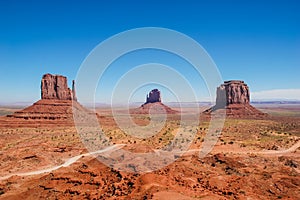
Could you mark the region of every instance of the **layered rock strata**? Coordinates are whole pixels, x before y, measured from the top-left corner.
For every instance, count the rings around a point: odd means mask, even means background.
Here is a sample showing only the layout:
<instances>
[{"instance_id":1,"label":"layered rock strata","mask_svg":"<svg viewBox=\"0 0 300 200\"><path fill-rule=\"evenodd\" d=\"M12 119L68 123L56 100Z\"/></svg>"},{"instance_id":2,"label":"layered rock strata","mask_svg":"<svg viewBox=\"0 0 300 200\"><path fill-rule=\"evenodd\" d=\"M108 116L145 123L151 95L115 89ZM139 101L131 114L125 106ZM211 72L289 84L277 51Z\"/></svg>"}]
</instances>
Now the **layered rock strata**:
<instances>
[{"instance_id":1,"label":"layered rock strata","mask_svg":"<svg viewBox=\"0 0 300 200\"><path fill-rule=\"evenodd\" d=\"M42 76L41 85L41 99L30 106L20 111L18 111L11 115L8 115L8 117L22 119L39 121L47 120L61 120L68 121L73 124L73 115L74 111L78 112L91 113L88 110L78 103L75 91L75 81L72 82L72 91L68 86L66 77L59 75L46 74Z\"/></svg>"},{"instance_id":2,"label":"layered rock strata","mask_svg":"<svg viewBox=\"0 0 300 200\"><path fill-rule=\"evenodd\" d=\"M250 105L250 94L249 87L243 82L245 81L236 80L233 80L229 81L225 81L224 84L220 85L217 89L216 105L204 111L204 113L209 114L213 112L221 109L225 109L226 111L226 115L229 116L237 117L248 116L265 116L266 114L262 112Z\"/></svg>"}]
</instances>

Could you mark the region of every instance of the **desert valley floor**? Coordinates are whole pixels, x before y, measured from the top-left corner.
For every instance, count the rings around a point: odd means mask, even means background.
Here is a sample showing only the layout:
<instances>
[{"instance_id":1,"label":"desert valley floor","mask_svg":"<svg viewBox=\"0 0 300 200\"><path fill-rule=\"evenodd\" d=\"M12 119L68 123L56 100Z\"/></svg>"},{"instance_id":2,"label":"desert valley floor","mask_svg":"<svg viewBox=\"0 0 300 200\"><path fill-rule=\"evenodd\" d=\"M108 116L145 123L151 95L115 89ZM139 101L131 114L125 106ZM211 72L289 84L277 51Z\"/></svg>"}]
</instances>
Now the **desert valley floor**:
<instances>
[{"instance_id":1,"label":"desert valley floor","mask_svg":"<svg viewBox=\"0 0 300 200\"><path fill-rule=\"evenodd\" d=\"M211 199L300 199L300 105L286 105L259 105L260 110L269 114L267 117L257 118L227 118L218 140L212 151L204 158L198 158L198 150L203 142L209 125L209 118L201 117L199 126L194 127L198 132L192 140L189 150L172 163L160 169L147 173L124 172L109 167L98 161L96 155L90 155L83 144L81 139L72 123L62 123L58 120L19 119L15 118L0 117L0 199L163 199ZM110 108L97 108L98 118L107 137L118 147L134 152L146 152L161 148L174 138L173 131L178 128L179 114L171 114L162 130L153 136L146 139L142 139L129 136L120 130L114 120ZM147 114L132 114L131 116L138 125L146 125L150 119ZM9 114L17 109L1 108L0 110L3 115ZM185 116L193 112L193 108L184 108ZM129 164L134 161L134 157L121 161Z\"/></svg>"}]
</instances>

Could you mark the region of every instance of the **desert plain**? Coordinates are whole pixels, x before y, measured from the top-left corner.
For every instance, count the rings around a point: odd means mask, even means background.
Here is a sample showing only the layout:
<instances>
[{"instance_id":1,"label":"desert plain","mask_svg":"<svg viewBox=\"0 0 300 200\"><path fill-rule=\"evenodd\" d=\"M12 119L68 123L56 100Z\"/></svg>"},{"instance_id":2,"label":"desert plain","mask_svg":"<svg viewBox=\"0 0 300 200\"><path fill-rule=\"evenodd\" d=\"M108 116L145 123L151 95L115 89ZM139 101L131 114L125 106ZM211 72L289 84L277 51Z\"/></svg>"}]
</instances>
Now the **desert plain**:
<instances>
[{"instance_id":1,"label":"desert plain","mask_svg":"<svg viewBox=\"0 0 300 200\"><path fill-rule=\"evenodd\" d=\"M191 139L189 148L173 162L159 169L145 173L139 173L138 169L133 169L132 172L124 171L105 165L97 159L97 154L91 155L86 148L72 121L45 119L29 119L5 117L20 108L1 107L0 128L0 199L182 199L300 199L300 104L282 104L256 104L257 109L269 115L261 117L227 117L218 137L218 141L209 154L202 158L198 156L209 126L210 118L200 114L199 125L183 131L197 130L195 136ZM181 114L186 115L193 115L195 108L187 107L181 109L181 113L168 114L164 127L157 133L148 138L139 138L128 135L119 128L109 107L96 107L97 118L101 124L102 130L114 145L132 152L147 152L162 148L174 139L174 131L178 128ZM140 126L147 125L151 119L148 114L141 114L131 113L130 117ZM119 162L128 163L135 162L135 158L125 158ZM202 106L201 111L207 110L208 106ZM180 110L174 106L173 110Z\"/></svg>"}]
</instances>

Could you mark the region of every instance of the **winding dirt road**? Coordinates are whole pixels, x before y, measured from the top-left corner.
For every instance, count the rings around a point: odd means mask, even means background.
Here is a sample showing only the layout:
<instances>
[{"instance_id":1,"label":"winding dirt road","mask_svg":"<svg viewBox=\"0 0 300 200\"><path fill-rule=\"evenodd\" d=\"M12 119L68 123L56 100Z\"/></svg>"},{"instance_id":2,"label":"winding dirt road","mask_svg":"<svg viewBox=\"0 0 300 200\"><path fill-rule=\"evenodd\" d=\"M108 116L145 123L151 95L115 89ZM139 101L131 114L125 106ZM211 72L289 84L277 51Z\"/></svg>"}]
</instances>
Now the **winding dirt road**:
<instances>
[{"instance_id":1,"label":"winding dirt road","mask_svg":"<svg viewBox=\"0 0 300 200\"><path fill-rule=\"evenodd\" d=\"M110 146L106 148L93 152L91 152L72 157L67 160L62 164L57 166L54 166L49 168L33 171L25 172L21 173L17 173L11 174L1 177L0 176L0 181L3 180L5 180L13 176L28 176L35 175L52 172L53 171L58 169L62 167L67 167L79 160L81 158L87 156L91 156L102 153L107 152L111 152L119 149L123 147L125 145L121 144L115 144L117 145Z\"/></svg>"},{"instance_id":2,"label":"winding dirt road","mask_svg":"<svg viewBox=\"0 0 300 200\"><path fill-rule=\"evenodd\" d=\"M0 177L0 181L5 180L13 176L28 176L35 175L52 172L53 171L58 169L62 167L67 167L79 160L81 158L87 156L91 156L96 155L101 153L112 152L116 150L120 149L126 145L124 144L118 144L111 146L104 149L93 152L83 154L73 157L69 158L66 162L60 165L44 169L34 171L19 173L10 174L2 177ZM299 148L300 148L300 141L294 144L294 145L287 149L281 150L274 150L254 151L244 151L240 152L234 151L230 151L226 152L222 151L222 153L228 153L245 154L252 153L250 154L255 154L266 155L275 156L294 152L295 151ZM188 155L197 152L198 152L202 149L193 149L188 151L182 152L177 152L173 154Z\"/></svg>"}]
</instances>

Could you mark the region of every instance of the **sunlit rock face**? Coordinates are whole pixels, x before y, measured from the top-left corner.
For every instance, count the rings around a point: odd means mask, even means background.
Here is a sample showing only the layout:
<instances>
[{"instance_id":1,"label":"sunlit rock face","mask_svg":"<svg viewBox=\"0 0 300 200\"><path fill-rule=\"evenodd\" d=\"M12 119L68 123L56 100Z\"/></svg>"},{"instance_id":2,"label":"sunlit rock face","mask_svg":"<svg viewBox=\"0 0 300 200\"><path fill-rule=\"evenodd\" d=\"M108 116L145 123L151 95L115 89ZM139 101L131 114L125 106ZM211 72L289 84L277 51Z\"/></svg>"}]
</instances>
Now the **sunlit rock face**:
<instances>
[{"instance_id":1,"label":"sunlit rock face","mask_svg":"<svg viewBox=\"0 0 300 200\"><path fill-rule=\"evenodd\" d=\"M76 100L75 91L75 83L73 80L73 86L74 94L70 88L68 88L67 79L65 76L60 75L44 74L41 81L41 99L45 99L62 100Z\"/></svg>"},{"instance_id":2,"label":"sunlit rock face","mask_svg":"<svg viewBox=\"0 0 300 200\"><path fill-rule=\"evenodd\" d=\"M231 104L249 104L250 102L250 96L249 87L243 82L245 81L234 80L230 80L232 81L225 81L224 84L220 85L217 89L216 107L221 108L222 108Z\"/></svg>"},{"instance_id":3,"label":"sunlit rock face","mask_svg":"<svg viewBox=\"0 0 300 200\"><path fill-rule=\"evenodd\" d=\"M216 105L204 111L203 113L208 114L210 114L214 112L217 113L219 109L220 110L224 110L224 108L226 112L226 116L239 117L247 116L247 117L251 116L252 117L261 117L268 116L264 113L263 113L254 107L250 105L250 96L249 87L243 82L245 81L237 80L229 80L231 81L226 81L218 87L217 86L217 90Z\"/></svg>"}]
</instances>

